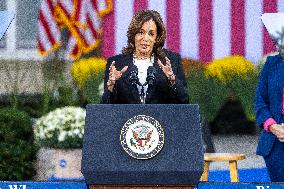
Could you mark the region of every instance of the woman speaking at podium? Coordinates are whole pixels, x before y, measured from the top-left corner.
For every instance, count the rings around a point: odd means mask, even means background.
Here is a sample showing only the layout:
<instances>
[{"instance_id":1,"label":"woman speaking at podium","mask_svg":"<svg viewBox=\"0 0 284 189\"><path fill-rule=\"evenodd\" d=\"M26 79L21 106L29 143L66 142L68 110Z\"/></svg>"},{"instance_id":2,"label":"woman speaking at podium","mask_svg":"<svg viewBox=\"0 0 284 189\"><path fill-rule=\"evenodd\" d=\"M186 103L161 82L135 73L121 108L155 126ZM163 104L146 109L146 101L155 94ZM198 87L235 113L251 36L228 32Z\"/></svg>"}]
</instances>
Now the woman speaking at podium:
<instances>
[{"instance_id":1,"label":"woman speaking at podium","mask_svg":"<svg viewBox=\"0 0 284 189\"><path fill-rule=\"evenodd\" d=\"M128 42L127 47L123 48L123 53L109 58L107 62L104 80L104 92L101 103L106 104L162 104L183 104L188 103L188 99L187 86L184 74L180 55L172 52L163 48L165 42L166 34L165 28L162 19L158 12L151 10L143 10L134 15L127 31Z\"/></svg>"}]
</instances>

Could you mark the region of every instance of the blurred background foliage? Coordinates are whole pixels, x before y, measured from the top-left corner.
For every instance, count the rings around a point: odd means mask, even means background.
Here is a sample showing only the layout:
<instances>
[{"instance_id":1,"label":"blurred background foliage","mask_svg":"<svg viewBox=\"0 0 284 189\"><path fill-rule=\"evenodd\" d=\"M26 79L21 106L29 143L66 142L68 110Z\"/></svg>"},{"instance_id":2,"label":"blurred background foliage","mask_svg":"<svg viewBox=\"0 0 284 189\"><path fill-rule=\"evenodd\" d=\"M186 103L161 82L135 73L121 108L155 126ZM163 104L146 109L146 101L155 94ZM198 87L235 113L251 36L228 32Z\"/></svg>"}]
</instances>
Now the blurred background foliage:
<instances>
[{"instance_id":1,"label":"blurred background foliage","mask_svg":"<svg viewBox=\"0 0 284 189\"><path fill-rule=\"evenodd\" d=\"M254 107L254 99L258 78L259 70L261 70L262 66L256 66L242 56L231 56L217 59L207 64L193 60L184 59L183 64L188 84L190 103L195 103L200 105L200 108L203 119L210 125L212 133L226 134L241 133L254 134L257 129L254 123L255 122Z\"/></svg>"},{"instance_id":2,"label":"blurred background foliage","mask_svg":"<svg viewBox=\"0 0 284 189\"><path fill-rule=\"evenodd\" d=\"M0 155L0 179L9 181L14 180L30 180L36 174L34 163L36 159L36 153L38 149L34 142L34 138L32 126L32 122L30 118L27 113L18 110L14 108L0 108L0 147L1 148Z\"/></svg>"},{"instance_id":3,"label":"blurred background foliage","mask_svg":"<svg viewBox=\"0 0 284 189\"><path fill-rule=\"evenodd\" d=\"M222 91L226 96L225 99L221 99L224 101L228 98L232 100L239 100L242 106L247 119L251 121L255 121L254 108L253 100L255 94L258 76L258 73L253 64L242 56L230 56L232 57L227 57L215 60L209 64L206 68L205 75L209 78L217 79L219 83L226 89ZM217 87L218 89L222 87Z\"/></svg>"},{"instance_id":4,"label":"blurred background foliage","mask_svg":"<svg viewBox=\"0 0 284 189\"><path fill-rule=\"evenodd\" d=\"M99 103L102 93L103 87L102 85L100 90L100 86L103 82L103 80L106 64L106 60L103 58L99 58L95 57L93 58L81 59L77 61L72 64L71 73L73 79L80 90L83 97L87 102L88 103Z\"/></svg>"}]
</instances>

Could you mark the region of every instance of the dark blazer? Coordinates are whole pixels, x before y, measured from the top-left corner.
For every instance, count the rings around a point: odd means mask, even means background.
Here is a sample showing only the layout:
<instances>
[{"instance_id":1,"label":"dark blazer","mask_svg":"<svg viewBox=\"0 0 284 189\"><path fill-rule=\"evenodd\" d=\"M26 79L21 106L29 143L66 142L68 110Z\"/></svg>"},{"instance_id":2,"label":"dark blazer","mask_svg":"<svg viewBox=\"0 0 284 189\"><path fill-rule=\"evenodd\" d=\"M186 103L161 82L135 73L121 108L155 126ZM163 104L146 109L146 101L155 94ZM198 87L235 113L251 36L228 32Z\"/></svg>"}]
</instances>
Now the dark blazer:
<instances>
[{"instance_id":1,"label":"dark blazer","mask_svg":"<svg viewBox=\"0 0 284 189\"><path fill-rule=\"evenodd\" d=\"M283 93L284 83L284 61L280 55L277 55L268 57L266 62L260 74L260 75L256 92L255 100L255 104L256 120L258 125L263 128L263 123L270 117L274 119L278 123L283 122L282 108ZM267 156L270 152L277 137L270 132L266 132L264 129L261 132L257 149L257 155Z\"/></svg>"},{"instance_id":2,"label":"dark blazer","mask_svg":"<svg viewBox=\"0 0 284 189\"><path fill-rule=\"evenodd\" d=\"M137 104L141 103L137 87L132 86L129 81L130 71L133 66L133 55L127 55L121 54L115 56L108 59L106 69L104 80L104 93L102 98L101 103L106 104ZM184 74L180 55L169 51L165 51L165 55L170 59L173 71L176 76L176 85L170 86L168 81L165 75L162 70L159 66L157 62L157 58L156 56L153 65L156 70L156 84L152 87L147 89L145 103L148 104L168 104L172 103L177 104L181 103L183 104L188 103L187 85ZM116 84L112 93L107 90L106 84L108 80L109 76L109 67L114 60L117 70L121 70L124 66L128 66L128 70L124 73L120 79L116 81Z\"/></svg>"}]
</instances>

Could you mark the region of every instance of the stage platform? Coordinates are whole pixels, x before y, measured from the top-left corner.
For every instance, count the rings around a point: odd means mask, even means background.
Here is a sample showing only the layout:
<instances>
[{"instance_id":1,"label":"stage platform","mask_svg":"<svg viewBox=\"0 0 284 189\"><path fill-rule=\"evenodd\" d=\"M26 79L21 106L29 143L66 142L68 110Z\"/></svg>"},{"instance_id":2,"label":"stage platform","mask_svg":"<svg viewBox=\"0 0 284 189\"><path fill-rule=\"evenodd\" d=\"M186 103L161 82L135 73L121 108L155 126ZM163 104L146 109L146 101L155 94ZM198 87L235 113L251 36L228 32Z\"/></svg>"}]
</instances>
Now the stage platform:
<instances>
[{"instance_id":1,"label":"stage platform","mask_svg":"<svg viewBox=\"0 0 284 189\"><path fill-rule=\"evenodd\" d=\"M82 181L51 181L41 182L37 181L39 182L0 182L0 188L3 189L87 189L87 188L86 184ZM220 182L200 182L197 187L199 189L225 189L223 188L230 189L228 188L237 189L254 189L259 188L257 189L276 188L284 188L284 183L267 183L269 182L261 183L245 183L239 182L241 183ZM170 187L164 187L167 188L172 188ZM135 188L140 188L136 186ZM117 187L113 187L114 189Z\"/></svg>"}]
</instances>

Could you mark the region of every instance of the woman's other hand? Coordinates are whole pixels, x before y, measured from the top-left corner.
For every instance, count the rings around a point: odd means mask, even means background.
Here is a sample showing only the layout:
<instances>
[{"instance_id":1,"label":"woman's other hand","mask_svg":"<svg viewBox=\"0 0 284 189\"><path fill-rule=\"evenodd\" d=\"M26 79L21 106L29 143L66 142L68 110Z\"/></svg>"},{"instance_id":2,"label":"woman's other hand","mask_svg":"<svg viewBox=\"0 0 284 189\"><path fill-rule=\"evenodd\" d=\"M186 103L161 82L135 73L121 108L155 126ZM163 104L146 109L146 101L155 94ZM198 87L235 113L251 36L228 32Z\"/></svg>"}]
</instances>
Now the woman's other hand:
<instances>
[{"instance_id":1,"label":"woman's other hand","mask_svg":"<svg viewBox=\"0 0 284 189\"><path fill-rule=\"evenodd\" d=\"M114 86L117 80L121 77L123 73L127 71L128 67L129 66L125 66L122 70L118 71L115 66L115 61L113 61L109 68L109 78L107 82L107 87L110 92L113 92Z\"/></svg>"},{"instance_id":2,"label":"woman's other hand","mask_svg":"<svg viewBox=\"0 0 284 189\"><path fill-rule=\"evenodd\" d=\"M280 124L274 124L270 126L270 131L280 140L278 141L284 142L284 124L278 125Z\"/></svg>"},{"instance_id":3,"label":"woman's other hand","mask_svg":"<svg viewBox=\"0 0 284 189\"><path fill-rule=\"evenodd\" d=\"M165 60L166 58L166 63L164 66L158 58L158 63L160 67L168 79L171 85L174 85L176 82L176 77L173 72L170 61L166 56Z\"/></svg>"}]
</instances>

